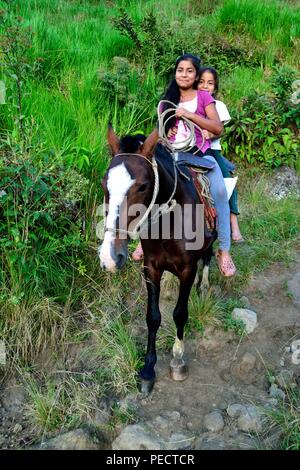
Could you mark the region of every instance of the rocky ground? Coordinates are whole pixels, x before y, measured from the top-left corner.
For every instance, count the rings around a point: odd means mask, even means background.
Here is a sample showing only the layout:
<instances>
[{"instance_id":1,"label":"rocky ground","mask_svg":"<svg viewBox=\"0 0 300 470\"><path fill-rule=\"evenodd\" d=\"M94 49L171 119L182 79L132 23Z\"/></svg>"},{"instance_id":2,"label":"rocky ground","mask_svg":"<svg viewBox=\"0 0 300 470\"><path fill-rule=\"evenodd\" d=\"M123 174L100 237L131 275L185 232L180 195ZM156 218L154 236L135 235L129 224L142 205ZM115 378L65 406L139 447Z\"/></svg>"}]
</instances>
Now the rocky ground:
<instances>
[{"instance_id":1,"label":"rocky ground","mask_svg":"<svg viewBox=\"0 0 300 470\"><path fill-rule=\"evenodd\" d=\"M189 377L185 382L175 383L168 376L170 357L165 356L159 357L157 367L157 382L153 392L149 397L137 402L133 396L131 406L135 404L139 418L138 423L124 428L112 445L114 449L148 448L153 449L250 449L263 448L268 449L277 447L279 436L276 429L270 430L266 410L278 406L286 397L286 386L298 387L298 377L300 373L300 356L297 352L300 342L300 255L294 264L288 268L279 262L253 279L245 294L249 310L256 312L258 321L252 332L240 341L233 333L224 332L211 328L206 330L205 337L186 342L186 349L190 371ZM164 301L163 309L170 306Z\"/></svg>"},{"instance_id":2,"label":"rocky ground","mask_svg":"<svg viewBox=\"0 0 300 470\"><path fill-rule=\"evenodd\" d=\"M269 269L253 278L243 298L247 308L246 315L250 320L248 334L243 339L230 332L225 332L210 327L205 330L205 336L186 341L186 355L189 366L189 378L183 382L173 382L169 377L169 366L170 356L166 354L159 356L157 366L157 381L151 395L145 398L138 394L129 396L119 403L120 409L134 411L134 425L119 425L113 442L108 442L101 429L110 418L109 404L104 403L96 412L92 428L78 429L46 441L41 435L41 442L37 444L33 437L34 433L25 416L26 396L24 389L12 378L2 391L0 414L0 448L32 447L37 448L86 449L235 449L277 448L279 436L276 429L270 430L265 410L279 406L286 397L286 386L298 387L300 355L297 351L300 343L300 255L297 255L296 261L288 267L280 263L273 264ZM161 307L165 315L173 307L173 303L162 297Z\"/></svg>"}]
</instances>

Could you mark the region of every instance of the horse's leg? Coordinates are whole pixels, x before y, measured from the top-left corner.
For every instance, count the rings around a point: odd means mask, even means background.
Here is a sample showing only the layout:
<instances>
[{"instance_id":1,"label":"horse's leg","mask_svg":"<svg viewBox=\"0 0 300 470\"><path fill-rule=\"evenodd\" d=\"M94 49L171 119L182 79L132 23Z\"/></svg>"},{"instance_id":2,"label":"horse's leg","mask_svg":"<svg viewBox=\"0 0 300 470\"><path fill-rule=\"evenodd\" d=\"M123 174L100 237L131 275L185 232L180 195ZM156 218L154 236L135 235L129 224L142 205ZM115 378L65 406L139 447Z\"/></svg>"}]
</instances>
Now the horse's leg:
<instances>
[{"instance_id":1,"label":"horse's leg","mask_svg":"<svg viewBox=\"0 0 300 470\"><path fill-rule=\"evenodd\" d=\"M188 369L183 357L184 351L184 345L183 340L184 328L188 318L188 301L191 288L193 284L197 268L196 264L193 266L189 266L189 268L184 270L179 277L180 281L179 297L173 313L173 317L177 328L177 334L173 348L173 358L170 363L170 373L172 380L181 381L186 379L188 375Z\"/></svg>"},{"instance_id":2,"label":"horse's leg","mask_svg":"<svg viewBox=\"0 0 300 470\"><path fill-rule=\"evenodd\" d=\"M201 284L199 280L198 287L196 288L200 289L202 295L204 298L207 294L210 286L209 281L209 268L211 260L213 253L213 248L212 243L205 252L202 258L203 260L203 268Z\"/></svg>"},{"instance_id":3,"label":"horse's leg","mask_svg":"<svg viewBox=\"0 0 300 470\"><path fill-rule=\"evenodd\" d=\"M160 280L161 280L162 272L155 268L148 265L144 270L146 280L148 295L147 317L146 317L148 329L148 343L144 366L140 372L140 391L147 394L151 392L155 381L155 374L154 367L157 361L156 350L156 334L161 322L161 316L159 308Z\"/></svg>"}]
</instances>

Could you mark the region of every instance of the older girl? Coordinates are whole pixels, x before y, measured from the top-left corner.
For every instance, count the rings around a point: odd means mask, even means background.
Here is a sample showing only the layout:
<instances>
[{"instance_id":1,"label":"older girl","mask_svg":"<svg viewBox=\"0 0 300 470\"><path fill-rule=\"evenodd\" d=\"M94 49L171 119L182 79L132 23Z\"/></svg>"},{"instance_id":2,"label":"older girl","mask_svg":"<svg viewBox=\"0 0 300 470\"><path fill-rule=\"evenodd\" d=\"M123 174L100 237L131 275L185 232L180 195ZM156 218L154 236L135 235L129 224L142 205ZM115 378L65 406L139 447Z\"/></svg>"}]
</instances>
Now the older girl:
<instances>
[{"instance_id":1,"label":"older girl","mask_svg":"<svg viewBox=\"0 0 300 470\"><path fill-rule=\"evenodd\" d=\"M200 127L218 136L223 131L223 125L220 120L215 105L215 100L207 91L197 90L197 86L200 75L200 59L191 54L185 54L176 59L175 70L175 76L167 89L163 99L171 101L178 106L176 110L176 115L173 120L169 120L166 124L166 131L174 127L176 128L176 135L172 137L176 145L185 139L189 131L184 124L182 117L189 119ZM232 259L229 253L231 238L230 239L229 205L227 199L227 194L222 173L218 165L216 164L211 171L206 172L210 182L210 188L212 196L214 200L217 214L217 222L218 236L220 247L216 254L217 263L222 274L227 277L234 275L236 270ZM210 142L209 138L202 142L202 137L200 132L196 128L195 133L195 147L191 151L200 155L211 162L216 163L215 160L210 154ZM138 246L133 256L134 259L141 259L142 255L141 248Z\"/></svg>"}]
</instances>

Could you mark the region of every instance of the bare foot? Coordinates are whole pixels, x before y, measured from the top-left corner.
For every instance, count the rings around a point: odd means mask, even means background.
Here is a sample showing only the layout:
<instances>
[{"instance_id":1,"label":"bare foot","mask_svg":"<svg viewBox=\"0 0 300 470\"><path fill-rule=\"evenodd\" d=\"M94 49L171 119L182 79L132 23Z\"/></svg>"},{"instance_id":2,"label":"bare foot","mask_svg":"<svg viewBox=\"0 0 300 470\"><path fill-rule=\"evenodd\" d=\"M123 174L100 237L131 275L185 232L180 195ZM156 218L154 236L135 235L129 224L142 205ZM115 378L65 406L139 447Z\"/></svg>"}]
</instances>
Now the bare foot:
<instances>
[{"instance_id":1,"label":"bare foot","mask_svg":"<svg viewBox=\"0 0 300 470\"><path fill-rule=\"evenodd\" d=\"M244 240L239 228L238 219L236 214L231 213L230 215L231 231L231 236L233 241L238 242L243 242Z\"/></svg>"}]
</instances>

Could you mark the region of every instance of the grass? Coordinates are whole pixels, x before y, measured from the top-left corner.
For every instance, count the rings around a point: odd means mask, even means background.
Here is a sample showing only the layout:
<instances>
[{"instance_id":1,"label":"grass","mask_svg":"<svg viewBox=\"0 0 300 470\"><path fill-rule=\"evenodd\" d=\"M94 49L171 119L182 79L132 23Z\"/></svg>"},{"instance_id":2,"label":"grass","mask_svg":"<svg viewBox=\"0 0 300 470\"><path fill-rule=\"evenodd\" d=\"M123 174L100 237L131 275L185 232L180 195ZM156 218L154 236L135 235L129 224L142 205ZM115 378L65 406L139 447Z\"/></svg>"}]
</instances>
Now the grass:
<instances>
[{"instance_id":1,"label":"grass","mask_svg":"<svg viewBox=\"0 0 300 470\"><path fill-rule=\"evenodd\" d=\"M272 263L277 261L288 263L293 260L293 248L299 246L300 214L297 199L292 197L277 201L270 197L270 176L261 173L257 176L253 176L241 173L240 194L241 208L240 224L242 233L247 241L247 245L232 245L233 256L238 269L237 274L233 280L221 279L216 269L213 271L212 282L221 283L222 287L237 294L241 293L243 288L249 281L252 275L265 269Z\"/></svg>"},{"instance_id":2,"label":"grass","mask_svg":"<svg viewBox=\"0 0 300 470\"><path fill-rule=\"evenodd\" d=\"M274 0L266 0L259 2L252 0L226 0L217 12L219 23L222 28L235 29L239 31L246 31L250 33L254 39L261 41L270 41L275 43L279 47L291 47L300 36L300 13L299 9L293 9L288 5L282 5L282 2Z\"/></svg>"},{"instance_id":3,"label":"grass","mask_svg":"<svg viewBox=\"0 0 300 470\"><path fill-rule=\"evenodd\" d=\"M27 374L24 380L28 396L27 415L30 420L36 427L38 432L45 437L51 433L58 430L68 430L77 427L88 418L96 407L97 395L97 388L94 384L81 382L76 378L71 375L56 381L50 378L37 379Z\"/></svg>"},{"instance_id":4,"label":"grass","mask_svg":"<svg viewBox=\"0 0 300 470\"><path fill-rule=\"evenodd\" d=\"M235 108L241 101L244 97L254 92L265 93L269 91L268 83L264 79L264 72L262 68L258 68L254 70L246 67L240 67L235 69L229 74L223 78L221 78L221 87L222 95L226 96L226 102L230 102L232 108Z\"/></svg>"},{"instance_id":5,"label":"grass","mask_svg":"<svg viewBox=\"0 0 300 470\"><path fill-rule=\"evenodd\" d=\"M231 0L195 3L187 0L146 1L120 0L113 2L92 2L52 0L10 1L10 10L24 17L24 26L29 25L34 33L32 47L27 49L25 58L28 65L39 64L34 73L29 70L23 85L23 102L26 127L26 142L21 142L15 115L15 82L0 69L0 79L5 81L7 89L7 104L0 106L0 123L1 141L0 172L4 154L11 153L13 166L17 155L24 156L41 168L43 159L48 162L44 169L48 173L53 166L61 164L69 177L72 169L79 171L67 183L80 206L74 240L68 245L64 237L58 238L51 232L47 243L43 243L40 236L22 251L14 244L11 252L7 247L1 251L0 334L6 343L11 371L26 364L31 372L25 374L29 400L29 416L39 431L46 434L74 427L89 419L100 396L123 396L136 389L136 372L142 364L147 334L141 334L140 324L145 325L146 296L139 269L132 264L123 272L113 276L100 272L94 249L97 243L94 232L95 208L103 198L100 182L109 162L106 141L107 124L110 120L120 135L140 129L148 133L155 124L155 105L169 78L159 67L167 69L182 49L193 49L196 53L208 37L225 37L250 55L250 63L238 65L221 50L229 72L221 77L222 94L230 109L239 106L244 96L254 91L262 94L271 92L268 78L274 63L298 65L299 49L299 10L291 3L270 0L262 2ZM298 201L291 199L275 202L268 197L267 176L252 172L248 169L241 176L241 225L248 247L232 247L239 273L234 280L222 280L216 267L212 267L212 283L220 285L227 297L220 298L211 294L203 300L193 291L190 300L190 318L187 332L203 332L209 324L242 333L241 325L232 319L231 312L239 304L237 300L252 275L275 261L290 262L292 248L298 243L300 226ZM173 40L165 43L170 47L155 66L149 59L153 54L151 47L139 64L133 41L112 27L111 20L120 14L119 6L125 8L137 27L147 12L153 11L163 24L177 30L183 41L179 48L173 48ZM171 313L167 311L158 336L158 348L162 351L171 350L176 331ZM39 369L38 360L49 351L57 358L68 361L72 347L79 353L71 365L63 362L61 373L55 374L55 358L48 372ZM115 406L111 426L132 421L134 417ZM115 56L128 60L129 70L122 82ZM252 67L251 54L257 50L261 51L261 64ZM78 187L74 182L82 174L87 178L88 188ZM22 281L24 275L29 277L25 289ZM0 1L0 8L7 8L7 2ZM300 175L299 159L295 165ZM291 416L297 417L294 406ZM16 216L19 203L14 206Z\"/></svg>"},{"instance_id":6,"label":"grass","mask_svg":"<svg viewBox=\"0 0 300 470\"><path fill-rule=\"evenodd\" d=\"M280 449L283 450L300 450L300 398L298 388L290 388L286 390L286 401L281 403L275 409L271 409L265 412L269 420L269 430L279 435Z\"/></svg>"}]
</instances>

